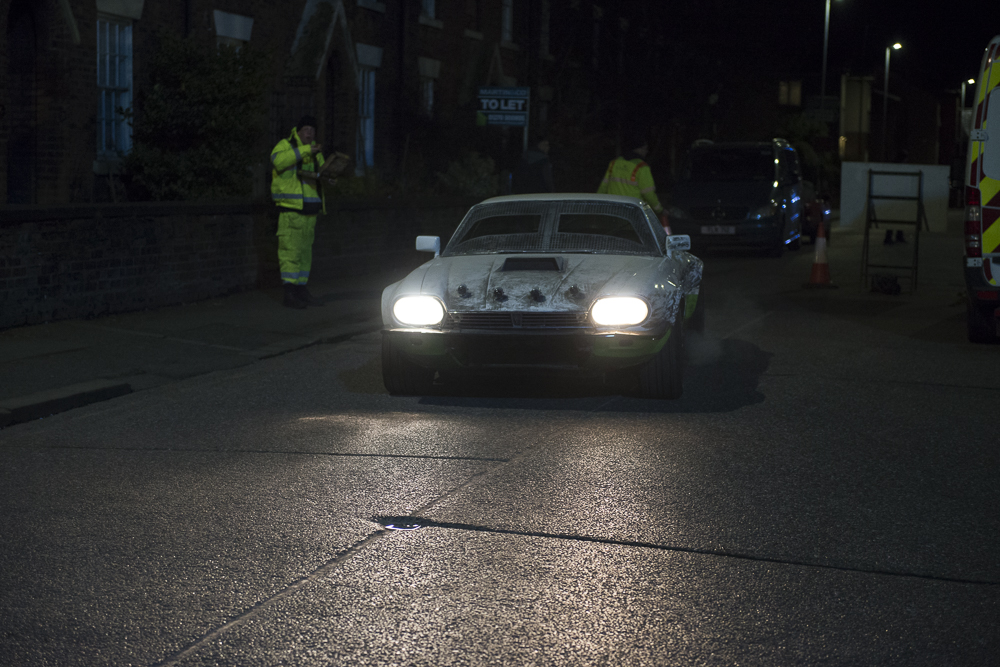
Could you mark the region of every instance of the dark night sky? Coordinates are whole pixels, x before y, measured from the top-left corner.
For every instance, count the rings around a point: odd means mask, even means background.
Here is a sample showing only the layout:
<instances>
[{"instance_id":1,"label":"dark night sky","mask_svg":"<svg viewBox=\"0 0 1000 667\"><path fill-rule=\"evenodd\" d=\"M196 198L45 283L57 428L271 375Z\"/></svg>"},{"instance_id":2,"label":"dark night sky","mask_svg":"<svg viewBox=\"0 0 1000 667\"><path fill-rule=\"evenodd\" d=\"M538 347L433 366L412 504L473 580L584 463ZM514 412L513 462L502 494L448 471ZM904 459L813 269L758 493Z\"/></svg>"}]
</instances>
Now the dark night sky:
<instances>
[{"instance_id":1,"label":"dark night sky","mask_svg":"<svg viewBox=\"0 0 1000 667\"><path fill-rule=\"evenodd\" d=\"M885 47L898 40L904 48L891 54L890 76L897 74L930 92L959 89L961 81L975 75L985 47L993 36L1000 34L1000 0L832 0L827 79L827 94L835 94L840 74L846 71L857 75L878 73L884 69ZM721 0L716 8L720 13L717 23L720 39L753 46L754 52L773 51L779 67L782 63L801 68L802 74L820 76L822 56L825 0Z\"/></svg>"},{"instance_id":2,"label":"dark night sky","mask_svg":"<svg viewBox=\"0 0 1000 667\"><path fill-rule=\"evenodd\" d=\"M904 48L893 52L890 63L890 78L895 72L930 91L959 89L962 80L975 76L984 50L989 40L1000 32L1000 2L957 0L834 0L831 11L828 78L848 69L853 73L884 70L885 47L898 40ZM816 7L815 15L817 51L822 60L823 14L825 3L821 0L810 0Z\"/></svg>"}]
</instances>

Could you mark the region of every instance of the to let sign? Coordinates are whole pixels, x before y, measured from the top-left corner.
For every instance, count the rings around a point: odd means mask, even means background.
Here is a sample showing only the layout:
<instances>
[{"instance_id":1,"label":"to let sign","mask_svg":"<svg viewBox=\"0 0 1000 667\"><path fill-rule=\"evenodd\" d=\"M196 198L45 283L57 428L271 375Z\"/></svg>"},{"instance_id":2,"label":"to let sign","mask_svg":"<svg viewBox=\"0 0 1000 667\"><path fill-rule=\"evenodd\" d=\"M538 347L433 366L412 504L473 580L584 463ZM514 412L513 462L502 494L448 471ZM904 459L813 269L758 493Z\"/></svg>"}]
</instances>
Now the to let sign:
<instances>
[{"instance_id":1,"label":"to let sign","mask_svg":"<svg viewBox=\"0 0 1000 667\"><path fill-rule=\"evenodd\" d=\"M480 87L479 92L479 108L477 112L477 125L485 125L528 126L530 87Z\"/></svg>"}]
</instances>

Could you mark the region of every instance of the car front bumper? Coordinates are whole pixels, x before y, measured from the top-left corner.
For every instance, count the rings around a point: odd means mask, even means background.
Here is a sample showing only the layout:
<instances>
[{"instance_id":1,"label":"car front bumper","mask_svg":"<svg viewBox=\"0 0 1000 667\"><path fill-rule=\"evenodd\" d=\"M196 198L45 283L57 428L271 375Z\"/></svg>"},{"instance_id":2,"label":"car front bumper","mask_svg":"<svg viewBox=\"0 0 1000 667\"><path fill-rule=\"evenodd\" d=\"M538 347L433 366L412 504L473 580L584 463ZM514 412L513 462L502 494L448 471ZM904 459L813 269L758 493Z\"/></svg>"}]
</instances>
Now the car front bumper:
<instances>
[{"instance_id":1,"label":"car front bumper","mask_svg":"<svg viewBox=\"0 0 1000 667\"><path fill-rule=\"evenodd\" d=\"M524 369L581 372L604 372L640 365L654 356L665 344L671 333L669 329L657 334L638 334L587 332L489 331L478 330L466 332L400 329L384 329L381 335L394 337L400 351L410 360L418 365L440 371L485 370L498 371Z\"/></svg>"},{"instance_id":2,"label":"car front bumper","mask_svg":"<svg viewBox=\"0 0 1000 667\"><path fill-rule=\"evenodd\" d=\"M675 234L686 234L690 236L693 247L737 246L756 247L769 247L774 245L783 225L779 218L765 218L757 220L738 220L730 221L696 220L688 219L671 223L671 231Z\"/></svg>"}]
</instances>

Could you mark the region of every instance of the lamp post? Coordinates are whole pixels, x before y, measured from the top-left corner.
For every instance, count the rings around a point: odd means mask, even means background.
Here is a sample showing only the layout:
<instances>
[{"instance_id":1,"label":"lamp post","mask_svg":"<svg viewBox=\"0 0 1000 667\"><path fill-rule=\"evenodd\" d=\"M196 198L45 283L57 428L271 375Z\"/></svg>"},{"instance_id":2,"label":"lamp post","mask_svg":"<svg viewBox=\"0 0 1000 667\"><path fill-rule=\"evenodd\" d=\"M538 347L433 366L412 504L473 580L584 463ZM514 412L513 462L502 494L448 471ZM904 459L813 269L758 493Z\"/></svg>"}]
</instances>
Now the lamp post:
<instances>
[{"instance_id":1,"label":"lamp post","mask_svg":"<svg viewBox=\"0 0 1000 667\"><path fill-rule=\"evenodd\" d=\"M975 79L970 78L967 81L963 81L961 85L961 98L960 109L964 112L966 105L966 86L967 84L971 85L975 84Z\"/></svg>"},{"instance_id":2,"label":"lamp post","mask_svg":"<svg viewBox=\"0 0 1000 667\"><path fill-rule=\"evenodd\" d=\"M821 76L821 89L820 110L823 111L825 107L825 94L827 66L828 39L831 4L831 0L826 0L825 7L824 39L823 46L823 58Z\"/></svg>"},{"instance_id":3,"label":"lamp post","mask_svg":"<svg viewBox=\"0 0 1000 667\"><path fill-rule=\"evenodd\" d=\"M889 67L890 69L890 56L891 50L897 50L901 48L901 44L897 42L891 46L887 46L885 52L885 68L883 86L884 87L883 94L882 131L882 152L883 162L888 161L887 150L887 119L888 97Z\"/></svg>"}]
</instances>

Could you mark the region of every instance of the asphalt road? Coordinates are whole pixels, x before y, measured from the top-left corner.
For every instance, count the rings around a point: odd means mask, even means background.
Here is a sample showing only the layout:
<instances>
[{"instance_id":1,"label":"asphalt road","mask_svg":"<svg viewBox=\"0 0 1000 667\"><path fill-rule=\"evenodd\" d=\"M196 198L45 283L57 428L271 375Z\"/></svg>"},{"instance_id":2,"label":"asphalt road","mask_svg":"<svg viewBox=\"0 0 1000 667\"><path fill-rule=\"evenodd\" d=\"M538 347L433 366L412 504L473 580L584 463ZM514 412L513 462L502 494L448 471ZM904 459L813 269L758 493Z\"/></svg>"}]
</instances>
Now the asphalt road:
<instances>
[{"instance_id":1,"label":"asphalt road","mask_svg":"<svg viewBox=\"0 0 1000 667\"><path fill-rule=\"evenodd\" d=\"M689 338L690 362L683 399L663 403L618 396L593 383L531 380L463 386L420 398L388 397L380 383L377 332L156 387L3 430L0 448L0 664L13 665L995 665L1000 655L1000 468L993 406L1000 399L999 348L965 342L959 266L948 257L961 236L928 237L949 248L920 290L895 297L860 291L854 263L860 239L845 232L830 245L835 290L803 290L814 258L810 247L776 260L723 253L706 257L707 331Z\"/></svg>"}]
</instances>

